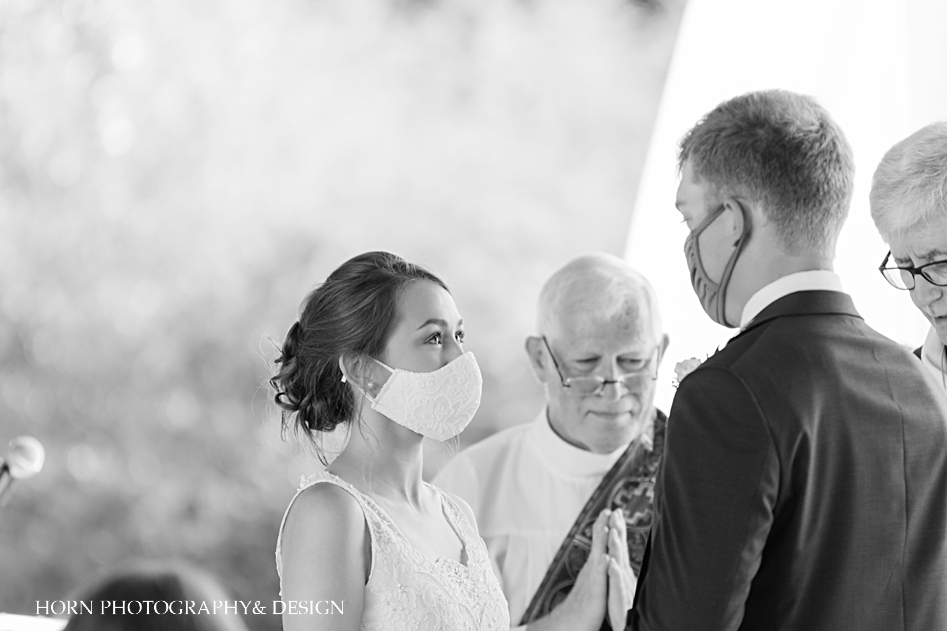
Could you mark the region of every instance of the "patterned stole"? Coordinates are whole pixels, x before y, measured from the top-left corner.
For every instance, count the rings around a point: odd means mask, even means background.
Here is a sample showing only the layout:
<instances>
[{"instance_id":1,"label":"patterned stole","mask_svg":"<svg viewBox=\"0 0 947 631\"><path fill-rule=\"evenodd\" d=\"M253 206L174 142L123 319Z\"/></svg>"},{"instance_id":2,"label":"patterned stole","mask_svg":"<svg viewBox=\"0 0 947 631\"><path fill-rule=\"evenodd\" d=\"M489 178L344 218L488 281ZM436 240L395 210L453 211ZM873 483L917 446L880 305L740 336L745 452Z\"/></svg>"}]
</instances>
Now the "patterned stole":
<instances>
[{"instance_id":1,"label":"patterned stole","mask_svg":"<svg viewBox=\"0 0 947 631\"><path fill-rule=\"evenodd\" d=\"M652 507L655 477L663 454L667 417L659 410L655 409L652 441L645 435L633 442L608 472L587 502L562 543L523 617L519 625L525 625L547 615L560 604L571 590L579 572L586 562L591 547L592 527L599 513L607 507L613 510L621 508L626 520L630 563L636 574L640 572L652 520ZM606 616L600 631L612 631Z\"/></svg>"}]
</instances>

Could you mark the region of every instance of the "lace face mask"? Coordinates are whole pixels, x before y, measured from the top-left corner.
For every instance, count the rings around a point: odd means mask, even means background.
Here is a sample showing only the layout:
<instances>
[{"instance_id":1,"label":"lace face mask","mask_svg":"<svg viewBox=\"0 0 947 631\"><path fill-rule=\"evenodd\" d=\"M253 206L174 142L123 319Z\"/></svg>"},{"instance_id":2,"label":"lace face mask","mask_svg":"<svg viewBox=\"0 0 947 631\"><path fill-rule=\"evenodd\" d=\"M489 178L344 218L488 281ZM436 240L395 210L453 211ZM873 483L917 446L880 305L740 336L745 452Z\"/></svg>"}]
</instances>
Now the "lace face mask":
<instances>
[{"instance_id":1,"label":"lace face mask","mask_svg":"<svg viewBox=\"0 0 947 631\"><path fill-rule=\"evenodd\" d=\"M374 398L363 390L373 409L399 424L426 437L442 441L457 435L470 423L480 404L482 389L482 375L473 353L469 351L434 372L420 373L390 367L376 359L375 361L392 373Z\"/></svg>"}]
</instances>

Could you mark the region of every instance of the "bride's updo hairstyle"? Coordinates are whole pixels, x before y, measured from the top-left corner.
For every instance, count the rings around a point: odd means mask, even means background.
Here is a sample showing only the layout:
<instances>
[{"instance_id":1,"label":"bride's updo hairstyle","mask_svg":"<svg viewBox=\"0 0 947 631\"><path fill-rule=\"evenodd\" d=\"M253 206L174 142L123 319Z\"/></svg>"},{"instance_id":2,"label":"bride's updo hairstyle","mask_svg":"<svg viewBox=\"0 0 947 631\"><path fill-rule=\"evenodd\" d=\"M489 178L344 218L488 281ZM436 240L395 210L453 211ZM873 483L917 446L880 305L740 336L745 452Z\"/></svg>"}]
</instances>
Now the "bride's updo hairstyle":
<instances>
[{"instance_id":1,"label":"bride's updo hairstyle","mask_svg":"<svg viewBox=\"0 0 947 631\"><path fill-rule=\"evenodd\" d=\"M276 363L276 373L269 381L275 392L275 401L281 410L283 432L289 429L295 414L295 432L302 432L315 443L316 433L331 431L339 425L353 420L356 414L354 394L343 381L338 359L344 355L361 355L377 357L382 353L397 319L397 304L401 291L407 284L420 280L433 282L447 290L445 283L434 274L395 255L378 250L359 255L345 262L303 300L300 319L290 327Z\"/></svg>"}]
</instances>

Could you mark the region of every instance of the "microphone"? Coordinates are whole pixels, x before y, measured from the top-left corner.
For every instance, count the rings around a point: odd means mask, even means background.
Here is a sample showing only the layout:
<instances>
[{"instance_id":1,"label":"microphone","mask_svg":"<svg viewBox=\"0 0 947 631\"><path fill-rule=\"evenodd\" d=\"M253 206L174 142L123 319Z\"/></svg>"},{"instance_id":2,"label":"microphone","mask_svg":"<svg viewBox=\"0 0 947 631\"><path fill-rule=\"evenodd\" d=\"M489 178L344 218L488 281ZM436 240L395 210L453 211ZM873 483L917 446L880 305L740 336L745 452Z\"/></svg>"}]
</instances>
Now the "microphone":
<instances>
[{"instance_id":1,"label":"microphone","mask_svg":"<svg viewBox=\"0 0 947 631\"><path fill-rule=\"evenodd\" d=\"M10 441L8 455L5 461L0 461L0 508L4 505L8 498L14 479L26 479L36 474L42 469L45 459L45 452L43 446L36 438L29 436L21 436Z\"/></svg>"}]
</instances>

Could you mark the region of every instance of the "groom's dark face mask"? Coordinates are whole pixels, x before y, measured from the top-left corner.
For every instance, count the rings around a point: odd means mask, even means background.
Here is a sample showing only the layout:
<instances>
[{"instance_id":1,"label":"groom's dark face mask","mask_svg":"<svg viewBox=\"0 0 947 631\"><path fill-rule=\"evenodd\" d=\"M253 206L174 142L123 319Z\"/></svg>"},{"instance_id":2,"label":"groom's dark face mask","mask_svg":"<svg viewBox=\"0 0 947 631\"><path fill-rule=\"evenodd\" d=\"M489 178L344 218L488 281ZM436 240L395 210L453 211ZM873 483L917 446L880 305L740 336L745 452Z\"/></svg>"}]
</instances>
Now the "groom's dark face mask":
<instances>
[{"instance_id":1,"label":"groom's dark face mask","mask_svg":"<svg viewBox=\"0 0 947 631\"><path fill-rule=\"evenodd\" d=\"M725 307L726 292L733 270L750 232L749 218L741 204L733 204L743 216L743 229L732 253L727 262L719 282L713 281L706 272L700 256L699 235L722 214L726 207L722 203L706 217L688 236L685 242L684 249L693 288L705 312L717 323L730 328L737 327L726 320Z\"/></svg>"}]
</instances>

